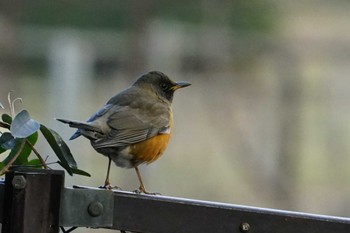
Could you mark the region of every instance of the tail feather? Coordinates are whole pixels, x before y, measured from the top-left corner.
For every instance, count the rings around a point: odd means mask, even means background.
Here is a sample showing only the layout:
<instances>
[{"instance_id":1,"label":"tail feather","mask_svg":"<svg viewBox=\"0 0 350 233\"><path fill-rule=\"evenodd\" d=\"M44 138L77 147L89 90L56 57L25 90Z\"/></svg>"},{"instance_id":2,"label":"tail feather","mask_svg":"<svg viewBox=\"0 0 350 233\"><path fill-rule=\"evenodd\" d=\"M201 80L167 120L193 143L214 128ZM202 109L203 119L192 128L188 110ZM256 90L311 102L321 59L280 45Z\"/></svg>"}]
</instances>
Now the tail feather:
<instances>
[{"instance_id":1,"label":"tail feather","mask_svg":"<svg viewBox=\"0 0 350 233\"><path fill-rule=\"evenodd\" d=\"M67 124L71 127L73 128L77 128L78 130L71 136L70 140L72 140L82 135L80 130L90 131L102 133L102 131L98 128L89 124L89 123L77 121L68 120L64 119L59 119L57 118L55 119L63 123Z\"/></svg>"},{"instance_id":2,"label":"tail feather","mask_svg":"<svg viewBox=\"0 0 350 233\"><path fill-rule=\"evenodd\" d=\"M73 140L77 138L82 135L79 129L69 138L69 140Z\"/></svg>"},{"instance_id":3,"label":"tail feather","mask_svg":"<svg viewBox=\"0 0 350 233\"><path fill-rule=\"evenodd\" d=\"M89 123L77 121L68 120L64 119L55 119L61 122L69 125L70 127L80 129L91 131L95 131L100 132L102 131L98 128L89 124Z\"/></svg>"}]
</instances>

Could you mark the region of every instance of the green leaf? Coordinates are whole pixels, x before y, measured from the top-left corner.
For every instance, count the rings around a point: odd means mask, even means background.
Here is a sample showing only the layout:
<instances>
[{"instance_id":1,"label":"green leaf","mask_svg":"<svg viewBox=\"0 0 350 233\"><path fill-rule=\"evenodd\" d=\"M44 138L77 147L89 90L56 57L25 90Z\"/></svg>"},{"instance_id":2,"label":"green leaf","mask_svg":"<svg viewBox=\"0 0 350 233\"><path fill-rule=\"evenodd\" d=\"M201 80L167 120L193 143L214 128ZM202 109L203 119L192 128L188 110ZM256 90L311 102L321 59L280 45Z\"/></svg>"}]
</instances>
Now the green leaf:
<instances>
[{"instance_id":1,"label":"green leaf","mask_svg":"<svg viewBox=\"0 0 350 233\"><path fill-rule=\"evenodd\" d=\"M6 149L4 149L1 145L3 143L0 142L0 154L6 151ZM1 138L3 134L1 132L0 141L1 139Z\"/></svg>"},{"instance_id":2,"label":"green leaf","mask_svg":"<svg viewBox=\"0 0 350 233\"><path fill-rule=\"evenodd\" d=\"M0 154L6 151L6 149L3 149L0 145Z\"/></svg>"},{"instance_id":3,"label":"green leaf","mask_svg":"<svg viewBox=\"0 0 350 233\"><path fill-rule=\"evenodd\" d=\"M38 139L38 132L36 132L34 133L28 137L27 138L28 141L34 146L36 143Z\"/></svg>"},{"instance_id":4,"label":"green leaf","mask_svg":"<svg viewBox=\"0 0 350 233\"><path fill-rule=\"evenodd\" d=\"M23 149L20 155L16 160L14 163L14 164L19 165L24 165L28 163L28 158L30 155L32 151L32 148L27 144L26 144ZM27 140L34 146L38 139L38 132L35 132L35 133L28 137Z\"/></svg>"},{"instance_id":5,"label":"green leaf","mask_svg":"<svg viewBox=\"0 0 350 233\"><path fill-rule=\"evenodd\" d=\"M12 122L12 117L9 115L5 113L3 114L2 115L2 120L6 123L11 124Z\"/></svg>"},{"instance_id":6,"label":"green leaf","mask_svg":"<svg viewBox=\"0 0 350 233\"><path fill-rule=\"evenodd\" d=\"M0 140L0 147L5 150L12 149L15 145L15 140L11 133L7 132L6 132L2 134L1 133ZM1 151L0 153L2 153Z\"/></svg>"},{"instance_id":7,"label":"green leaf","mask_svg":"<svg viewBox=\"0 0 350 233\"><path fill-rule=\"evenodd\" d=\"M91 177L91 176L88 172L81 170L77 168L74 168L72 169L74 174L76 174L84 176Z\"/></svg>"},{"instance_id":8,"label":"green leaf","mask_svg":"<svg viewBox=\"0 0 350 233\"><path fill-rule=\"evenodd\" d=\"M28 140L34 146L38 139L38 132L36 132L30 136L26 139L22 139L16 138L18 139L13 139L14 141L14 145L11 149L11 151L9 155L5 158L3 162L6 164L12 159L14 155L16 155L18 148L15 147L21 144L18 143L23 141L21 140ZM32 149L29 145L25 144L20 154L14 162L13 164L16 165L24 165L28 163L28 158L32 151ZM2 153L1 150L0 153Z\"/></svg>"},{"instance_id":9,"label":"green leaf","mask_svg":"<svg viewBox=\"0 0 350 233\"><path fill-rule=\"evenodd\" d=\"M61 166L71 175L73 175L73 173L72 169L77 167L76 161L74 160L73 156L70 151L69 147L67 145L58 133L53 130L48 128L43 125L40 125L40 129L42 133L57 156L59 158Z\"/></svg>"},{"instance_id":10,"label":"green leaf","mask_svg":"<svg viewBox=\"0 0 350 233\"><path fill-rule=\"evenodd\" d=\"M16 141L16 142L14 147L12 148L10 153L2 162L6 165L12 160L19 151L22 143L25 139L21 139L19 138L14 140Z\"/></svg>"},{"instance_id":11,"label":"green leaf","mask_svg":"<svg viewBox=\"0 0 350 233\"><path fill-rule=\"evenodd\" d=\"M0 162L0 172L5 166L6 165L2 162Z\"/></svg>"},{"instance_id":12,"label":"green leaf","mask_svg":"<svg viewBox=\"0 0 350 233\"><path fill-rule=\"evenodd\" d=\"M29 111L23 110L15 116L11 125L10 130L12 134L15 138L25 138L33 134L34 133L39 130L40 126L40 124L36 121L30 117L28 112Z\"/></svg>"},{"instance_id":13,"label":"green leaf","mask_svg":"<svg viewBox=\"0 0 350 233\"><path fill-rule=\"evenodd\" d=\"M87 172L77 168L72 168L72 172L75 174L81 175L84 176L91 177L91 175ZM59 161L56 162L62 166L62 163Z\"/></svg>"},{"instance_id":14,"label":"green leaf","mask_svg":"<svg viewBox=\"0 0 350 233\"><path fill-rule=\"evenodd\" d=\"M39 167L42 167L42 164L40 160L38 159L33 159L29 161L25 164L27 165Z\"/></svg>"}]
</instances>

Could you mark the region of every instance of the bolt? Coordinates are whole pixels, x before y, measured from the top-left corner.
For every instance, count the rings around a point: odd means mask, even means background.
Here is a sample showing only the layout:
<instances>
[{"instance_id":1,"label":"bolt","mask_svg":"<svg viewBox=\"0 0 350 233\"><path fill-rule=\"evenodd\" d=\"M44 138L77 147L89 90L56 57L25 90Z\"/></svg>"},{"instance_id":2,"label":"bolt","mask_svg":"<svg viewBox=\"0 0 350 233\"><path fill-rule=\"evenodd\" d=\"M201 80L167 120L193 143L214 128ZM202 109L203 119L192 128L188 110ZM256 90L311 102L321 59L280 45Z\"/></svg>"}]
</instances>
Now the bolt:
<instances>
[{"instance_id":1,"label":"bolt","mask_svg":"<svg viewBox=\"0 0 350 233\"><path fill-rule=\"evenodd\" d=\"M244 222L242 223L241 223L240 227L240 231L246 233L244 232L248 232L250 230L250 226L249 223Z\"/></svg>"},{"instance_id":2,"label":"bolt","mask_svg":"<svg viewBox=\"0 0 350 233\"><path fill-rule=\"evenodd\" d=\"M22 175L17 175L15 176L14 176L12 180L12 184L14 189L24 189L25 187L27 182L26 181L25 177Z\"/></svg>"},{"instance_id":3,"label":"bolt","mask_svg":"<svg viewBox=\"0 0 350 233\"><path fill-rule=\"evenodd\" d=\"M93 217L97 217L101 215L103 212L104 207L103 207L102 203L101 203L97 201L93 201L95 202L91 202L88 207L88 211L89 215Z\"/></svg>"}]
</instances>

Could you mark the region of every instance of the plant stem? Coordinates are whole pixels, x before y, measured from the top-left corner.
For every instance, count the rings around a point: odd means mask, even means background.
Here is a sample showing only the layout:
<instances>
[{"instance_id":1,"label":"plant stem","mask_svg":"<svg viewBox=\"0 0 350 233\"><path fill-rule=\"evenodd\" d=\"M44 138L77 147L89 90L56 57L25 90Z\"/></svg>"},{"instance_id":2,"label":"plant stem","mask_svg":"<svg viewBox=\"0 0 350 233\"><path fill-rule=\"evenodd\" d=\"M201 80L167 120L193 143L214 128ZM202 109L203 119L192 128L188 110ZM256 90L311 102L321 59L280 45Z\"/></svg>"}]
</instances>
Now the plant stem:
<instances>
[{"instance_id":1,"label":"plant stem","mask_svg":"<svg viewBox=\"0 0 350 233\"><path fill-rule=\"evenodd\" d=\"M22 140L20 147L17 153L16 154L9 162L0 172L0 175L2 175L6 173L11 165L14 163L21 153L25 145L26 141L27 140Z\"/></svg>"},{"instance_id":2,"label":"plant stem","mask_svg":"<svg viewBox=\"0 0 350 233\"><path fill-rule=\"evenodd\" d=\"M30 142L27 138L26 141L25 139L27 145L31 147L32 150L36 155L45 169L48 169L48 167L46 163L42 157L39 153Z\"/></svg>"}]
</instances>

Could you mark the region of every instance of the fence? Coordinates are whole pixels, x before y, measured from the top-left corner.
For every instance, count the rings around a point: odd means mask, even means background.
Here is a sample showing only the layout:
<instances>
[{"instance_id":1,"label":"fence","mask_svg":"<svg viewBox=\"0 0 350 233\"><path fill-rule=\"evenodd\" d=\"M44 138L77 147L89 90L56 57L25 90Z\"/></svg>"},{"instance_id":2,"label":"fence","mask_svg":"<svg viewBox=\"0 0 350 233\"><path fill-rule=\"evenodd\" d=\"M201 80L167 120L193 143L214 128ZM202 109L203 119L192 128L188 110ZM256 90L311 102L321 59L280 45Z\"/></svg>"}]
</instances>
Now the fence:
<instances>
[{"instance_id":1,"label":"fence","mask_svg":"<svg viewBox=\"0 0 350 233\"><path fill-rule=\"evenodd\" d=\"M76 227L83 227L106 228L124 231L141 232L176 232L180 233L193 232L211 233L216 232L246 233L250 232L299 233L327 233L331 232L342 233L350 233L350 218L333 217L286 211L260 208L171 197L156 195L150 195L138 194L130 192L103 190L95 188L78 186L71 188L64 188L64 172L55 170L21 169L7 173L4 183L0 183L0 207L4 211L0 211L0 221L2 225L2 232L11 233L56 233L61 231L69 232Z\"/></svg>"}]
</instances>

